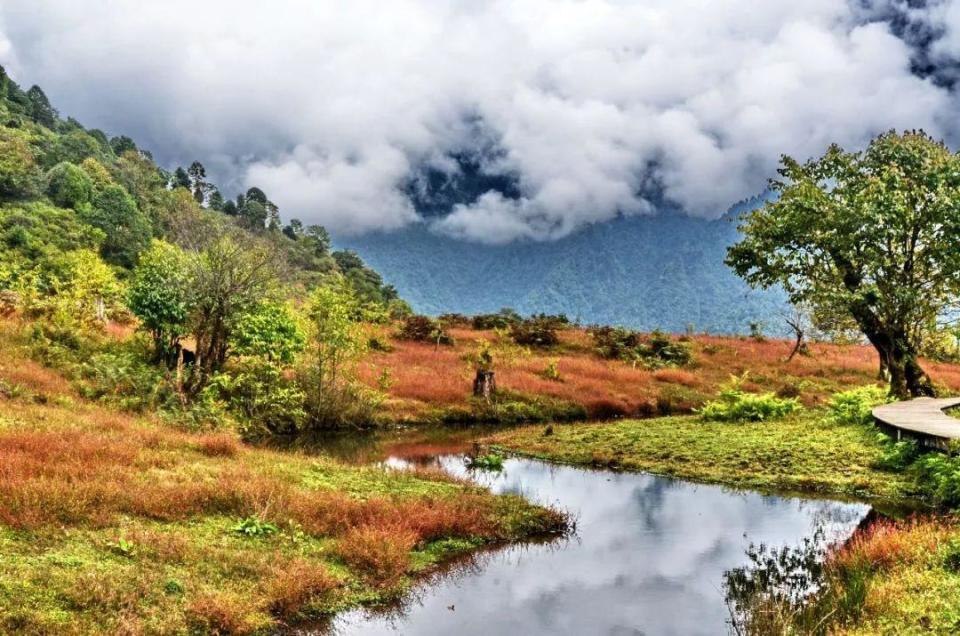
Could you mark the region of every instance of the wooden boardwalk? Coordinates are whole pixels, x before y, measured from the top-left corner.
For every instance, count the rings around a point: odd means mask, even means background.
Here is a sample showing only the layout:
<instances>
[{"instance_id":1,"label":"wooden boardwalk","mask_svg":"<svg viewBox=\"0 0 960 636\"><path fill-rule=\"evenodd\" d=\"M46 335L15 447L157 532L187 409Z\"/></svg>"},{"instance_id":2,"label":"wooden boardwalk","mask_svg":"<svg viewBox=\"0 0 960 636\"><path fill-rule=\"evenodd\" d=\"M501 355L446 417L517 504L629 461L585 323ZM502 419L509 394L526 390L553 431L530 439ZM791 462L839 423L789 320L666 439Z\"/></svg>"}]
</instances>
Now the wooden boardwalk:
<instances>
[{"instance_id":1,"label":"wooden boardwalk","mask_svg":"<svg viewBox=\"0 0 960 636\"><path fill-rule=\"evenodd\" d=\"M944 409L960 405L960 397L952 398L916 398L911 400L882 405L873 409L872 414L879 425L892 431L898 439L909 437L917 440L924 445L946 450L951 440L960 439L960 420L944 413Z\"/></svg>"}]
</instances>

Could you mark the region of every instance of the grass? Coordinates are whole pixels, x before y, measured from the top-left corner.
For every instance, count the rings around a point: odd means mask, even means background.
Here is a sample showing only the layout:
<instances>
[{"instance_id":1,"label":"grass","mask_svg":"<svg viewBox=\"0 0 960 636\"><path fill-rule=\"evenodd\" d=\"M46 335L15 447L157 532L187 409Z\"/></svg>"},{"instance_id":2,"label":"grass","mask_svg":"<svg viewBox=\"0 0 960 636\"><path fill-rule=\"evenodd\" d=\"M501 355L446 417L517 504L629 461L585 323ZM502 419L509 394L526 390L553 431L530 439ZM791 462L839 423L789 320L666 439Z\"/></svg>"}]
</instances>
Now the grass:
<instances>
[{"instance_id":1,"label":"grass","mask_svg":"<svg viewBox=\"0 0 960 636\"><path fill-rule=\"evenodd\" d=\"M960 586L960 523L953 517L929 517L897 521L879 520L854 532L850 538L833 546L823 555L822 566L814 576L820 592L811 597L806 589L794 589L794 594L785 594L794 579L770 577L754 578L761 585L738 599L738 633L747 636L774 634L830 634L836 636L865 636L879 634L954 634L960 631ZM775 568L786 561L767 560L759 564L761 568Z\"/></svg>"},{"instance_id":2,"label":"grass","mask_svg":"<svg viewBox=\"0 0 960 636\"><path fill-rule=\"evenodd\" d=\"M529 456L559 462L648 472L705 482L765 490L805 492L899 499L913 494L912 481L905 476L873 467L883 458L885 447L872 426L835 424L823 409L801 411L780 420L736 423L706 422L695 416L675 416L643 420L627 420L596 424L555 424L550 427L525 427L495 434L486 440L491 445Z\"/></svg>"},{"instance_id":3,"label":"grass","mask_svg":"<svg viewBox=\"0 0 960 636\"><path fill-rule=\"evenodd\" d=\"M435 471L398 472L380 468L348 466L332 460L245 446L229 433L193 434L153 418L117 412L79 398L45 369L16 358L17 351L7 349L0 370L0 381L23 388L13 397L0 398L0 633L46 634L139 633L255 633L359 604L386 601L406 589L412 578L448 558L485 544L564 530L565 520L559 513L533 506L516 496L498 496Z\"/></svg>"},{"instance_id":4,"label":"grass","mask_svg":"<svg viewBox=\"0 0 960 636\"><path fill-rule=\"evenodd\" d=\"M852 619L833 625L833 633L849 636L890 633L903 634L953 634L960 631L960 575L954 567L954 558L960 545L960 524L952 517L896 522L882 522L856 534L827 559L827 568L836 573L841 586L848 585L862 573L866 589Z\"/></svg>"},{"instance_id":5,"label":"grass","mask_svg":"<svg viewBox=\"0 0 960 636\"><path fill-rule=\"evenodd\" d=\"M469 360L486 342L492 351L498 389L519 395L549 398L578 406L589 420L691 413L715 397L732 376L746 376L743 389L753 393L775 393L782 397L797 397L806 407L822 406L833 393L876 382L877 356L871 347L853 344L810 343L810 355L784 362L794 343L786 340L698 335L680 336L690 348L693 362L683 367L652 370L621 361L601 359L594 349L593 340L585 330L577 328L558 330L559 345L545 348L524 348L511 344L509 336L466 328L450 329L456 345L437 347L431 344L392 339L393 326L369 326L370 336L391 344L391 351L372 351L366 356L361 371L362 379L373 388L385 368L391 380L384 406L389 419L416 422L437 419L437 414L469 409L474 367ZM924 367L946 392L960 392L960 366L924 360Z\"/></svg>"}]
</instances>

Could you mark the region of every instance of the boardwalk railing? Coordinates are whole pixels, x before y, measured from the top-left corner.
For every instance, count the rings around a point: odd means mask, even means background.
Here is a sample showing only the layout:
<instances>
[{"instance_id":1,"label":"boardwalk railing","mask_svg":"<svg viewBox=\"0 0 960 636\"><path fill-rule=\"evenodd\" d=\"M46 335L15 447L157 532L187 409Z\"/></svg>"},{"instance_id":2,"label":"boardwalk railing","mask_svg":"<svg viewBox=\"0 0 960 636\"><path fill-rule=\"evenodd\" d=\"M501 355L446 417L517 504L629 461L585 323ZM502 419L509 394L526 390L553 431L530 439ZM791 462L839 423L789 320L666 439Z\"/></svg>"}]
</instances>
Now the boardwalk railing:
<instances>
[{"instance_id":1,"label":"boardwalk railing","mask_svg":"<svg viewBox=\"0 0 960 636\"><path fill-rule=\"evenodd\" d=\"M881 405L873 409L872 413L878 425L891 431L898 440L907 437L915 439L923 445L947 450L951 440L960 439L960 420L944 413L944 409L960 405L960 397L938 399L934 398L921 398Z\"/></svg>"}]
</instances>

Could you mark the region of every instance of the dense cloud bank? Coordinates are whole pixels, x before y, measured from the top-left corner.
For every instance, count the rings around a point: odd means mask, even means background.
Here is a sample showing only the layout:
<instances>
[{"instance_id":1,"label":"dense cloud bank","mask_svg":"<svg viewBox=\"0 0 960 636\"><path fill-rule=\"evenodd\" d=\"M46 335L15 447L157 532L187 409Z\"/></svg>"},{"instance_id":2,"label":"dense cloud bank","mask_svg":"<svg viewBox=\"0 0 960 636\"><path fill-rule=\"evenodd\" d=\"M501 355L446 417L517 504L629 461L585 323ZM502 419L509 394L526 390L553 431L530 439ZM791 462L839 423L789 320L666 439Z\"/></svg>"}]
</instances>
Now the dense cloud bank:
<instances>
[{"instance_id":1,"label":"dense cloud bank","mask_svg":"<svg viewBox=\"0 0 960 636\"><path fill-rule=\"evenodd\" d=\"M762 190L782 152L805 157L820 153L830 141L856 147L884 128L922 128L953 140L956 116L953 69L960 54L960 2L930 2L917 9L895 1L615 0L513 0L455 3L426 0L280 1L267 3L218 0L147 3L136 0L6 0L0 7L0 60L20 82L42 84L60 109L88 125L133 135L169 166L199 158L230 190L255 184L267 191L284 213L346 233L398 227L421 220L411 195L424 171L455 175L461 165L451 157L468 157L484 173L508 178L517 197L490 191L456 205L446 217L430 220L438 231L473 240L502 244L518 238L551 239L620 215L646 214L665 200L697 216L717 217L733 202Z\"/></svg>"}]
</instances>

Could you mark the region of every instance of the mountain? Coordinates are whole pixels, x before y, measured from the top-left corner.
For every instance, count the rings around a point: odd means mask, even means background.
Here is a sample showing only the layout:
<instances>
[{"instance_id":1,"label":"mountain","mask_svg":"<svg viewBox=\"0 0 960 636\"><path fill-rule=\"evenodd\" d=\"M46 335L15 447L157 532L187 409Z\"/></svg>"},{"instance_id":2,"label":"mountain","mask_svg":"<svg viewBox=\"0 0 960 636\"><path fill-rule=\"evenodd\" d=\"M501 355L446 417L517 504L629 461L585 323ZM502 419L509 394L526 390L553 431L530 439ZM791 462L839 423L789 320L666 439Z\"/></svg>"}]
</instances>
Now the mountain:
<instances>
[{"instance_id":1,"label":"mountain","mask_svg":"<svg viewBox=\"0 0 960 636\"><path fill-rule=\"evenodd\" d=\"M661 329L677 332L690 328L713 333L746 333L751 322L761 322L771 334L784 331L778 313L783 308L784 296L780 291L753 291L723 264L726 248L737 239L736 216L763 203L761 196L739 203L719 220L696 219L674 212L625 218L593 226L554 242L525 242L502 246L473 244L436 234L425 223L394 232L335 238L336 245L356 251L409 301L415 310L428 314L493 312L507 305L523 313L563 313L584 323L617 324L644 330Z\"/></svg>"}]
</instances>

